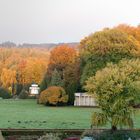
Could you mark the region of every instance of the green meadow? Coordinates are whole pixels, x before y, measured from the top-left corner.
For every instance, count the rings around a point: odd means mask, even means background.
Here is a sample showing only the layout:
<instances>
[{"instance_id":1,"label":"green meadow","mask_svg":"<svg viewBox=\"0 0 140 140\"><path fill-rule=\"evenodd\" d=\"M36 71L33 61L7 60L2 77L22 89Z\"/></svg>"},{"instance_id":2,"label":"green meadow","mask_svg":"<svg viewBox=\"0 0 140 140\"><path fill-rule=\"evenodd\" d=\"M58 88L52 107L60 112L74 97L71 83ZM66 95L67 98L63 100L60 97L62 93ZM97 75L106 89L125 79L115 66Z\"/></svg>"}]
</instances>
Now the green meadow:
<instances>
[{"instance_id":1,"label":"green meadow","mask_svg":"<svg viewBox=\"0 0 140 140\"><path fill-rule=\"evenodd\" d=\"M47 107L36 103L36 100L31 99L25 100L21 100L5 99L7 100L1 99L0 102L0 128L16 128L27 129L25 128L32 129L86 129L90 128L91 116L93 112L99 110L99 109L92 108L76 107ZM140 110L136 110L135 116L134 119L134 124L135 128L140 128ZM105 126L102 128L107 128L110 126Z\"/></svg>"}]
</instances>

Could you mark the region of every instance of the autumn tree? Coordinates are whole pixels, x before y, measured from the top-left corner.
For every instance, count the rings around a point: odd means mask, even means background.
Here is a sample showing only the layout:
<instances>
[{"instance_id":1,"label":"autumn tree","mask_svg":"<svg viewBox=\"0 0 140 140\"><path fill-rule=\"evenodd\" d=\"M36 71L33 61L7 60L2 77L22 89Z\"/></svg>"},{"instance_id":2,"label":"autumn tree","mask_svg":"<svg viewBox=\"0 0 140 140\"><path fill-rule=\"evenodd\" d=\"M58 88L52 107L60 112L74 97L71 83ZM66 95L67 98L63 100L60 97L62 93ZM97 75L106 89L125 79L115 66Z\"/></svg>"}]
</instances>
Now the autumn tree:
<instances>
[{"instance_id":1,"label":"autumn tree","mask_svg":"<svg viewBox=\"0 0 140 140\"><path fill-rule=\"evenodd\" d=\"M80 67L80 61L78 57L77 57L74 63L72 63L65 68L64 73L64 85L65 89L69 96L68 100L68 104L70 105L74 105L75 96L74 93L79 92L81 90L80 79L80 72L81 74Z\"/></svg>"},{"instance_id":2,"label":"autumn tree","mask_svg":"<svg viewBox=\"0 0 140 140\"><path fill-rule=\"evenodd\" d=\"M29 85L34 82L38 84L40 84L41 80L43 77L47 67L47 63L42 59L36 58L30 58L22 60L19 64L18 71L18 76L17 78L19 82L20 83L24 86Z\"/></svg>"},{"instance_id":3,"label":"autumn tree","mask_svg":"<svg viewBox=\"0 0 140 140\"><path fill-rule=\"evenodd\" d=\"M56 76L54 76L54 70L56 75L56 70L57 72L57 77L61 83L63 82L63 84L61 84L63 86L69 96L70 99L72 94L72 97L73 95L76 90L72 90L77 88L75 88L77 85L77 79L78 75L76 75L78 72L78 65L79 65L77 61L77 53L75 49L70 47L66 45L61 45L63 46L59 46L53 49L50 54L50 61L48 67L47 73L46 74L46 78L44 78L45 82L42 81L42 83L43 83L47 82L46 86L47 86L51 85L52 79L54 82L54 78L56 81ZM74 100L74 97L71 98L73 99L68 101L70 102L68 103L73 104ZM74 76L70 78L69 76ZM59 72L59 77L58 75ZM74 87L73 89L71 88ZM75 84L76 82L76 86Z\"/></svg>"},{"instance_id":4,"label":"autumn tree","mask_svg":"<svg viewBox=\"0 0 140 140\"><path fill-rule=\"evenodd\" d=\"M120 24L117 26L113 28L118 29L123 32L128 33L126 34L133 36L140 44L140 29L138 25L138 27L132 26L125 24Z\"/></svg>"},{"instance_id":5,"label":"autumn tree","mask_svg":"<svg viewBox=\"0 0 140 140\"><path fill-rule=\"evenodd\" d=\"M81 82L83 84L85 84L85 82L90 76L95 75L96 72L101 69L105 67L108 62L117 63L123 58L127 58L128 59L138 57L140 56L140 45L138 41L132 36L129 36L128 34L121 31L117 29L105 29L105 30L97 32L85 38L80 42L80 47L79 45L80 50L81 62L82 69Z\"/></svg>"},{"instance_id":6,"label":"autumn tree","mask_svg":"<svg viewBox=\"0 0 140 140\"><path fill-rule=\"evenodd\" d=\"M74 48L70 48L70 47L66 45L61 45L63 46L59 46L53 49L50 54L50 58L48 67L48 71L47 71L50 76L52 75L52 72L56 69L59 73L60 71L62 78L63 76L63 71L68 65L74 61L76 56L76 52Z\"/></svg>"},{"instance_id":7,"label":"autumn tree","mask_svg":"<svg viewBox=\"0 0 140 140\"><path fill-rule=\"evenodd\" d=\"M18 67L18 76L17 74L18 77L17 78L19 83L23 84L24 86L25 82L25 70L26 64L26 60L23 59L19 62Z\"/></svg>"},{"instance_id":8,"label":"autumn tree","mask_svg":"<svg viewBox=\"0 0 140 140\"><path fill-rule=\"evenodd\" d=\"M12 54L12 49L6 48L0 48L0 60L4 65L6 61Z\"/></svg>"},{"instance_id":9,"label":"autumn tree","mask_svg":"<svg viewBox=\"0 0 140 140\"><path fill-rule=\"evenodd\" d=\"M2 71L1 78L3 88L4 87L10 90L13 95L15 91L14 90L14 86L17 81L16 80L16 71L12 71L14 70L4 68Z\"/></svg>"},{"instance_id":10,"label":"autumn tree","mask_svg":"<svg viewBox=\"0 0 140 140\"><path fill-rule=\"evenodd\" d=\"M46 70L46 65L47 65L44 61L44 60L37 58L29 58L26 60L26 64L25 71L26 71L25 76L26 83L30 83L34 82L39 84L40 83L43 76Z\"/></svg>"},{"instance_id":11,"label":"autumn tree","mask_svg":"<svg viewBox=\"0 0 140 140\"><path fill-rule=\"evenodd\" d=\"M56 86L50 86L50 87L40 93L39 99L39 103L46 105L63 105L67 103L68 99L68 94L67 96L65 91L62 87Z\"/></svg>"},{"instance_id":12,"label":"autumn tree","mask_svg":"<svg viewBox=\"0 0 140 140\"><path fill-rule=\"evenodd\" d=\"M29 48L23 47L25 48L19 47L8 47L10 48L5 47L1 47L0 50L0 86L4 86L6 88L11 90L12 87L12 91L14 88L14 93L19 94L23 87L27 86L25 85L29 85L33 82L35 82L39 84L43 77L46 71L48 64L49 55L50 51L49 52L48 48L34 48L27 47ZM9 83L10 79L9 79L5 81L5 79L9 77L11 73L14 73L12 79L16 79L16 82L13 83L11 88L11 82L9 85Z\"/></svg>"}]
</instances>

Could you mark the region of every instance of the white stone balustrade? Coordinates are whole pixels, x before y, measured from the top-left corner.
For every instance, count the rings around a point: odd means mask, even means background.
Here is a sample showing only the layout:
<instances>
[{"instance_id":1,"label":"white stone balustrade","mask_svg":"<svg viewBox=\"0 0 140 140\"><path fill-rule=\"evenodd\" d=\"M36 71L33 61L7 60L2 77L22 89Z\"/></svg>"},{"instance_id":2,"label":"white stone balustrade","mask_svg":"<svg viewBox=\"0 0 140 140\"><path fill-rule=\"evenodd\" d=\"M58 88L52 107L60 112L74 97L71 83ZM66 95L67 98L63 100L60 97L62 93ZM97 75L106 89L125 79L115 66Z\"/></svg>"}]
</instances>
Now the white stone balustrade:
<instances>
[{"instance_id":1,"label":"white stone balustrade","mask_svg":"<svg viewBox=\"0 0 140 140\"><path fill-rule=\"evenodd\" d=\"M96 101L94 97L86 93L75 93L75 97L74 106L97 106L96 103Z\"/></svg>"}]
</instances>

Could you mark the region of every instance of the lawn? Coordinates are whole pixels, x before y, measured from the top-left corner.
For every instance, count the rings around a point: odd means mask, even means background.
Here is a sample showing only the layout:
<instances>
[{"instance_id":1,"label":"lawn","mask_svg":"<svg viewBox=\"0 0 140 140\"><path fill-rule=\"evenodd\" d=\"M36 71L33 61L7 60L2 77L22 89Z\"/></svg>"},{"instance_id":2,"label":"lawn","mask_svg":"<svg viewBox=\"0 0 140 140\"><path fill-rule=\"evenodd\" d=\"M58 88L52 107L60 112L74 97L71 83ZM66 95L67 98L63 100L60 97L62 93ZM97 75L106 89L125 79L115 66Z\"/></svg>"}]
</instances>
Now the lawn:
<instances>
[{"instance_id":1,"label":"lawn","mask_svg":"<svg viewBox=\"0 0 140 140\"><path fill-rule=\"evenodd\" d=\"M38 128L53 129L57 128L62 129L85 129L90 128L90 121L91 115L93 111L98 110L93 108L73 107L47 107L42 105L38 105L35 100L0 100L0 128ZM136 128L140 128L140 110L137 110L135 118L135 126Z\"/></svg>"}]
</instances>

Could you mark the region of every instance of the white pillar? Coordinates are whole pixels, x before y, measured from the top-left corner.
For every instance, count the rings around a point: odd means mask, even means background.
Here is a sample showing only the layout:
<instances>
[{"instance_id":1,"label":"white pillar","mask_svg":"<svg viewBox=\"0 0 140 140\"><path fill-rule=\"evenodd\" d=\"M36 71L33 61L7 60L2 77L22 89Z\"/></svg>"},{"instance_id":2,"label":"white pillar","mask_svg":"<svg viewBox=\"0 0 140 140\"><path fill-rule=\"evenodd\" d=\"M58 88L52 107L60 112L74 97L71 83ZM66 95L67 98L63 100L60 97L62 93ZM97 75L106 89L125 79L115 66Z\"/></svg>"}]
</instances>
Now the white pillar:
<instances>
[{"instance_id":1,"label":"white pillar","mask_svg":"<svg viewBox=\"0 0 140 140\"><path fill-rule=\"evenodd\" d=\"M84 104L82 105L86 105L86 99L84 95Z\"/></svg>"},{"instance_id":2,"label":"white pillar","mask_svg":"<svg viewBox=\"0 0 140 140\"><path fill-rule=\"evenodd\" d=\"M77 99L75 95L74 106L78 105L77 104L77 101L76 103Z\"/></svg>"},{"instance_id":3,"label":"white pillar","mask_svg":"<svg viewBox=\"0 0 140 140\"><path fill-rule=\"evenodd\" d=\"M93 105L93 101L91 96L90 98L90 103L91 107Z\"/></svg>"},{"instance_id":4,"label":"white pillar","mask_svg":"<svg viewBox=\"0 0 140 140\"><path fill-rule=\"evenodd\" d=\"M92 96L92 106L95 106L94 96L93 98Z\"/></svg>"},{"instance_id":5,"label":"white pillar","mask_svg":"<svg viewBox=\"0 0 140 140\"><path fill-rule=\"evenodd\" d=\"M88 95L88 104L90 107L90 97Z\"/></svg>"},{"instance_id":6,"label":"white pillar","mask_svg":"<svg viewBox=\"0 0 140 140\"><path fill-rule=\"evenodd\" d=\"M80 97L79 95L79 107L81 103Z\"/></svg>"}]
</instances>

